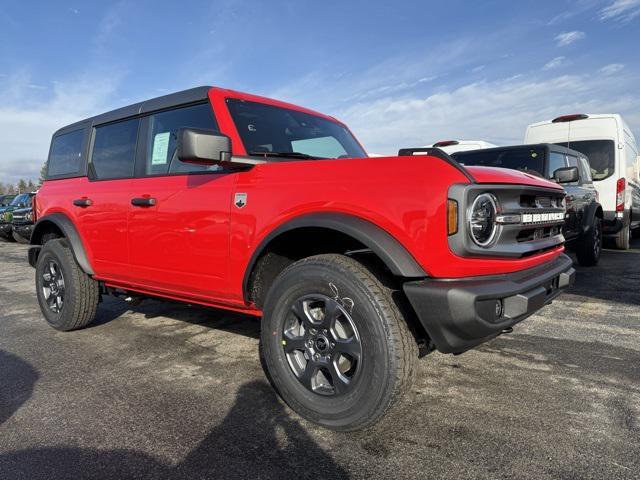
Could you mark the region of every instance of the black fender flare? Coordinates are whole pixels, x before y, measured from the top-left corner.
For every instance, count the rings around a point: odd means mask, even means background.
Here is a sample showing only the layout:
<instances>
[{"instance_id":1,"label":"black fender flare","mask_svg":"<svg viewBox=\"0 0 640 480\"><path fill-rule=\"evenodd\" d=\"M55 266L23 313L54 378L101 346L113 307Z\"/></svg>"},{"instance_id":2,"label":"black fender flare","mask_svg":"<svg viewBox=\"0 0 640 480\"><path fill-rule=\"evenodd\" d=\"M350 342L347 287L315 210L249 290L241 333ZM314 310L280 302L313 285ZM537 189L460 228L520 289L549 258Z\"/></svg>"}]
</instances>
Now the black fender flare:
<instances>
[{"instance_id":1,"label":"black fender flare","mask_svg":"<svg viewBox=\"0 0 640 480\"><path fill-rule=\"evenodd\" d=\"M423 278L428 276L427 274L403 245L384 229L367 220L347 214L327 212L303 215L288 221L272 230L260 243L253 253L245 270L243 282L243 293L245 300L249 300L249 284L252 272L259 258L269 243L285 232L306 227L316 227L330 229L350 236L370 249L378 256L394 275L409 278Z\"/></svg>"},{"instance_id":2,"label":"black fender flare","mask_svg":"<svg viewBox=\"0 0 640 480\"><path fill-rule=\"evenodd\" d=\"M73 254L80 268L88 275L94 275L94 271L88 259L84 246L76 228L72 221L64 213L54 213L41 218L36 223L31 238L31 245L29 251L29 263L34 267L42 245L41 242L43 233L48 225L53 224L61 231L69 243Z\"/></svg>"},{"instance_id":3,"label":"black fender flare","mask_svg":"<svg viewBox=\"0 0 640 480\"><path fill-rule=\"evenodd\" d=\"M602 207L599 203L594 201L585 209L584 219L582 228L582 232L586 233L592 229L597 215L598 211L600 212L600 218L603 218L603 211Z\"/></svg>"}]
</instances>

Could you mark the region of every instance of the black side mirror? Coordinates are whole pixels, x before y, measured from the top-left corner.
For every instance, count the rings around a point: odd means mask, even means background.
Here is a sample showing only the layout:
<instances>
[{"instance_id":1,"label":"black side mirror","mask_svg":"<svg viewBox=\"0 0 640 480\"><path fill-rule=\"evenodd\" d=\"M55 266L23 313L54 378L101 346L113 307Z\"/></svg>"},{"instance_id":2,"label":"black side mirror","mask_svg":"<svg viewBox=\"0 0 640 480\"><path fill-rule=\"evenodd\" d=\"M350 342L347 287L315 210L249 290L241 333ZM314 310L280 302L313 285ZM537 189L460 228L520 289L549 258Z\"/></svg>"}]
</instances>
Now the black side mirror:
<instances>
[{"instance_id":1,"label":"black side mirror","mask_svg":"<svg viewBox=\"0 0 640 480\"><path fill-rule=\"evenodd\" d=\"M180 161L188 163L204 165L212 165L229 161L231 157L231 139L227 136L216 131L190 128L180 128L177 134L177 157Z\"/></svg>"},{"instance_id":2,"label":"black side mirror","mask_svg":"<svg viewBox=\"0 0 640 480\"><path fill-rule=\"evenodd\" d=\"M557 169L553 173L553 180L560 184L567 183L577 182L579 179L579 175L578 168L574 166L575 167L565 167Z\"/></svg>"}]
</instances>

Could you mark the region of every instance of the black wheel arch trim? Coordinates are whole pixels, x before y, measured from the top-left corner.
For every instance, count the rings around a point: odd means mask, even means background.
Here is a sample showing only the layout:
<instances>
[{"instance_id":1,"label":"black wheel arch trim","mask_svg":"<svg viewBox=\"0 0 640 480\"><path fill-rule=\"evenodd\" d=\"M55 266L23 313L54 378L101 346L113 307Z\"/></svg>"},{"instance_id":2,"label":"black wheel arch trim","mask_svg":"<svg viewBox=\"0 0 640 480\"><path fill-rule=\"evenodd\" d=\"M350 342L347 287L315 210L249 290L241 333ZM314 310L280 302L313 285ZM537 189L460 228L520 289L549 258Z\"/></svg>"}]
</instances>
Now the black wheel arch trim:
<instances>
[{"instance_id":1,"label":"black wheel arch trim","mask_svg":"<svg viewBox=\"0 0 640 480\"><path fill-rule=\"evenodd\" d=\"M282 234L296 229L309 227L326 228L348 235L357 240L378 255L394 275L407 278L424 278L428 275L404 246L385 230L371 222L362 218L346 214L329 212L304 215L288 221L272 230L260 243L254 251L246 268L243 280L243 293L245 301L250 301L249 286L251 275L259 258L271 241L275 239Z\"/></svg>"},{"instance_id":2,"label":"black wheel arch trim","mask_svg":"<svg viewBox=\"0 0 640 480\"><path fill-rule=\"evenodd\" d=\"M598 211L600 211L600 218L603 219L603 210L601 205L597 202L592 202L586 209L582 228L582 232L585 233L591 230L593 227Z\"/></svg>"},{"instance_id":3,"label":"black wheel arch trim","mask_svg":"<svg viewBox=\"0 0 640 480\"><path fill-rule=\"evenodd\" d=\"M64 235L71 247L73 255L81 269L88 275L94 275L94 271L88 259L84 246L76 228L72 221L64 213L54 213L39 219L34 227L31 239L31 246L29 250L29 263L34 267L42 245L40 244L41 238L40 232L44 229L47 224L54 224Z\"/></svg>"}]
</instances>

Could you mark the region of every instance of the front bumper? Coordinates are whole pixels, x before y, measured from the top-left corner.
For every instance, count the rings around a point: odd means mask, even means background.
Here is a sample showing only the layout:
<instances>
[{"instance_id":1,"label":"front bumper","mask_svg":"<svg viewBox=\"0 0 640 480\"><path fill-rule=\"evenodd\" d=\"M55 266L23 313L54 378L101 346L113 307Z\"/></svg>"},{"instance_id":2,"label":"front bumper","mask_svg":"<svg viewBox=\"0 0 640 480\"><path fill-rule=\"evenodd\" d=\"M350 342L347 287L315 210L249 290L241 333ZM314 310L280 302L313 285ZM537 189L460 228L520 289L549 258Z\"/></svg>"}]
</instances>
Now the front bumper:
<instances>
[{"instance_id":1,"label":"front bumper","mask_svg":"<svg viewBox=\"0 0 640 480\"><path fill-rule=\"evenodd\" d=\"M12 224L8 223L1 223L0 226L0 236L7 238L11 237L12 229Z\"/></svg>"},{"instance_id":2,"label":"front bumper","mask_svg":"<svg viewBox=\"0 0 640 480\"><path fill-rule=\"evenodd\" d=\"M30 240L34 225L32 224L22 224L20 225L13 225L13 231L17 234L23 238L27 240Z\"/></svg>"},{"instance_id":3,"label":"front bumper","mask_svg":"<svg viewBox=\"0 0 640 480\"><path fill-rule=\"evenodd\" d=\"M404 283L403 288L420 321L438 350L443 353L461 353L499 335L503 331L528 317L550 302L575 281L575 272L571 260L567 255L563 254L551 262L531 269L509 274L461 279L442 280L428 279Z\"/></svg>"}]
</instances>

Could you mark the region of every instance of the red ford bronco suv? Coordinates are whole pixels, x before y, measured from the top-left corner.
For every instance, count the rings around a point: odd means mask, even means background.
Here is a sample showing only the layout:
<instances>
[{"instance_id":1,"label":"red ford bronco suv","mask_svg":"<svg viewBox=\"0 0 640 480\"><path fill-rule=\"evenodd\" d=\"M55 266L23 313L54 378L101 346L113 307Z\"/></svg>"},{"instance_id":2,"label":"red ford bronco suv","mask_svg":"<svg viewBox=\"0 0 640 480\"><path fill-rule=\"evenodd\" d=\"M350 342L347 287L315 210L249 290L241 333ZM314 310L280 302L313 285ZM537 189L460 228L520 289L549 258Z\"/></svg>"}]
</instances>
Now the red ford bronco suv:
<instances>
[{"instance_id":1,"label":"red ford bronco suv","mask_svg":"<svg viewBox=\"0 0 640 480\"><path fill-rule=\"evenodd\" d=\"M282 397L299 415L330 428L349 431L366 427L378 420L411 384L416 358L434 349L447 353L460 353L501 334L545 305L574 281L572 262L563 252L564 190L556 184L527 173L491 167L463 167L438 149L407 149L392 157L370 158L345 125L329 116L286 103L218 88L201 87L145 101L66 126L52 135L47 178L37 196L36 217L28 258L36 270L36 294L44 316L54 328L65 331L81 328L93 320L101 295L154 296L262 316L261 350L269 379Z\"/></svg>"}]
</instances>

